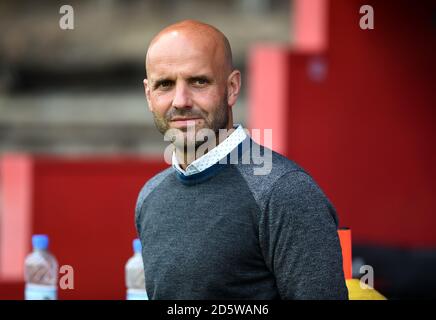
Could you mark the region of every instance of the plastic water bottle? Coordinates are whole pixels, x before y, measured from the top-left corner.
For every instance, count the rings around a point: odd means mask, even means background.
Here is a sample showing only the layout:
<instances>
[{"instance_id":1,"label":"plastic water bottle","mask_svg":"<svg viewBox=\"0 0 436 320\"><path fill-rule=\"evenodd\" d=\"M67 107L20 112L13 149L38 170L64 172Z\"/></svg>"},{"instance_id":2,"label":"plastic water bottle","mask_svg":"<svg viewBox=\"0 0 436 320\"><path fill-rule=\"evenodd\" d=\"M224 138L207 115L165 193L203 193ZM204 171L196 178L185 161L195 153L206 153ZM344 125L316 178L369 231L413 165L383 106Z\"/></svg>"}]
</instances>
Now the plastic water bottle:
<instances>
[{"instance_id":1,"label":"plastic water bottle","mask_svg":"<svg viewBox=\"0 0 436 320\"><path fill-rule=\"evenodd\" d=\"M136 238L133 242L133 248L134 254L127 262L125 266L125 276L127 291L126 300L148 300L148 296L146 292L145 285L144 268L143 261L141 253L142 249L140 240Z\"/></svg>"},{"instance_id":2,"label":"plastic water bottle","mask_svg":"<svg viewBox=\"0 0 436 320\"><path fill-rule=\"evenodd\" d=\"M55 257L48 251L49 239L47 235L33 235L32 240L33 252L28 255L25 260L25 272L24 276L25 280L25 300L57 300L57 294L58 268L58 263Z\"/></svg>"}]
</instances>

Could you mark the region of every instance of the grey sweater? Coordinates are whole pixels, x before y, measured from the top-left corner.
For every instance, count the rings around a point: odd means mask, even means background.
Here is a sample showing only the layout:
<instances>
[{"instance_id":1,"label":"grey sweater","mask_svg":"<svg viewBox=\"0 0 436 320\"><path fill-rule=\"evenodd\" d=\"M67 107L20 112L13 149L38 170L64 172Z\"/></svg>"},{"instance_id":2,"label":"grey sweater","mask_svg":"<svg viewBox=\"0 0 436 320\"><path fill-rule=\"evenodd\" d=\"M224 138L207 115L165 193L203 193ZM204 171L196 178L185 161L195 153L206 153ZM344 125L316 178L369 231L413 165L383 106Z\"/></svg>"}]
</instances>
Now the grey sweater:
<instances>
[{"instance_id":1,"label":"grey sweater","mask_svg":"<svg viewBox=\"0 0 436 320\"><path fill-rule=\"evenodd\" d=\"M171 167L158 174L148 181L142 189L137 200L135 219L137 231L141 241L147 293L150 299L348 299L348 293L343 275L341 250L337 232L337 219L334 208L312 178L300 167L280 154L272 152L272 168L268 175L255 175L253 170L259 162L250 151L239 149L238 164L216 164L202 172L191 176L185 176ZM242 164L243 156L249 156L250 164ZM260 146L261 155L272 151ZM259 147L250 138L245 141Z\"/></svg>"}]
</instances>

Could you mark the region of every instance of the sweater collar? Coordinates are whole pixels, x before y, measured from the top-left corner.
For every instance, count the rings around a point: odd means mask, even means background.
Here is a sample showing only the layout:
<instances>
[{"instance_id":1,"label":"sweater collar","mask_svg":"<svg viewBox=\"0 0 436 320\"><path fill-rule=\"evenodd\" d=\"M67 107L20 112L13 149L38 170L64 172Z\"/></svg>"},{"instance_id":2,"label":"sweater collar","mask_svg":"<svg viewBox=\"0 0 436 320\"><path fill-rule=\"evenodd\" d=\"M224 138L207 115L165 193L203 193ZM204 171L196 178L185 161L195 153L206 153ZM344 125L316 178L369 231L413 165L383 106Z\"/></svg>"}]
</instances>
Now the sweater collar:
<instances>
[{"instance_id":1,"label":"sweater collar","mask_svg":"<svg viewBox=\"0 0 436 320\"><path fill-rule=\"evenodd\" d=\"M173 152L172 159L172 164L174 169L180 174L184 176L189 176L203 172L218 163L222 159L226 157L247 137L247 135L242 125L238 124L234 126L235 130L222 142L217 146L208 152L204 155L194 161L184 170L179 165L175 152Z\"/></svg>"}]
</instances>

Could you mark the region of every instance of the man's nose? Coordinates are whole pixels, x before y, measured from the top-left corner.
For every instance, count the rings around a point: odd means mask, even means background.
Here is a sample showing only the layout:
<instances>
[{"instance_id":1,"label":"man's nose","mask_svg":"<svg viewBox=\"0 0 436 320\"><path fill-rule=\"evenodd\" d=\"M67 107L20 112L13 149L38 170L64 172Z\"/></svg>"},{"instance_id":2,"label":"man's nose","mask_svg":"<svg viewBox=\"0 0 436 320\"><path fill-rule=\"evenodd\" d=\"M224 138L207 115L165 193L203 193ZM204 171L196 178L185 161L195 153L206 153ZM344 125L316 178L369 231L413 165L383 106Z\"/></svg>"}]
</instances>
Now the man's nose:
<instances>
[{"instance_id":1,"label":"man's nose","mask_svg":"<svg viewBox=\"0 0 436 320\"><path fill-rule=\"evenodd\" d=\"M175 108L183 108L192 107L192 102L189 89L185 83L180 82L176 84L175 90L175 94L173 100L172 106Z\"/></svg>"}]
</instances>

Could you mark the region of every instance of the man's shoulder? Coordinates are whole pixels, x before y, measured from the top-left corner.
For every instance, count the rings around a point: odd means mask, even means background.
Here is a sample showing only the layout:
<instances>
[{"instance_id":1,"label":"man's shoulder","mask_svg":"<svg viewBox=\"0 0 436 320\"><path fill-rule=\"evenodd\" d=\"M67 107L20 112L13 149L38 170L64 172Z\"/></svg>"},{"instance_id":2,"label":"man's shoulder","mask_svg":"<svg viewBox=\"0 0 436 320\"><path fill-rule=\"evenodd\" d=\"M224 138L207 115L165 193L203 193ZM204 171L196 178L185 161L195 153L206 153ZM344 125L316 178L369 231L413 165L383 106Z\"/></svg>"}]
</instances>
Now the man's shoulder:
<instances>
[{"instance_id":1,"label":"man's shoulder","mask_svg":"<svg viewBox=\"0 0 436 320\"><path fill-rule=\"evenodd\" d=\"M161 171L147 181L141 189L138 196L137 205L137 210L144 200L160 183L172 173L174 169L171 166Z\"/></svg>"},{"instance_id":2,"label":"man's shoulder","mask_svg":"<svg viewBox=\"0 0 436 320\"><path fill-rule=\"evenodd\" d=\"M299 165L297 163L281 154L253 141L251 143L250 156L250 160L248 163L247 158L242 157L242 161L237 165L238 169L249 185L249 186L266 191L270 190L275 183L277 183L282 176L293 173L307 174L305 170Z\"/></svg>"},{"instance_id":3,"label":"man's shoulder","mask_svg":"<svg viewBox=\"0 0 436 320\"><path fill-rule=\"evenodd\" d=\"M298 164L293 160L288 158L281 154L277 152L273 151L271 151L272 155L272 161L273 165L278 173L283 172L281 173L296 172L305 172L305 170ZM264 147L262 148L269 149L265 147Z\"/></svg>"},{"instance_id":4,"label":"man's shoulder","mask_svg":"<svg viewBox=\"0 0 436 320\"><path fill-rule=\"evenodd\" d=\"M243 177L257 202L261 207L265 205L272 193L276 192L281 194L285 193L283 196L292 198L308 190L312 190L318 192L320 188L310 174L302 167L294 161L275 151L254 142L252 146L251 164L247 165L242 163L237 166L239 171ZM260 167L264 169L255 171Z\"/></svg>"},{"instance_id":5,"label":"man's shoulder","mask_svg":"<svg viewBox=\"0 0 436 320\"><path fill-rule=\"evenodd\" d=\"M268 207L285 208L294 208L295 213L305 211L306 206L321 208L332 215L336 224L337 219L333 205L310 174L302 167L294 161L281 154L259 144L262 156L270 159L270 170L256 175L253 169L256 165L256 160L254 159L254 164L246 165L238 165L238 170L242 175L262 212Z\"/></svg>"}]
</instances>

